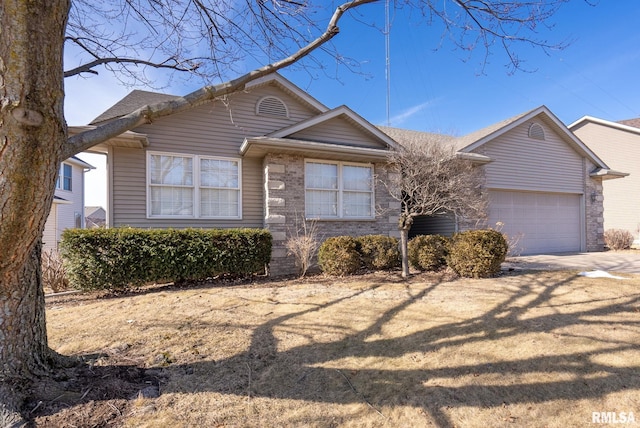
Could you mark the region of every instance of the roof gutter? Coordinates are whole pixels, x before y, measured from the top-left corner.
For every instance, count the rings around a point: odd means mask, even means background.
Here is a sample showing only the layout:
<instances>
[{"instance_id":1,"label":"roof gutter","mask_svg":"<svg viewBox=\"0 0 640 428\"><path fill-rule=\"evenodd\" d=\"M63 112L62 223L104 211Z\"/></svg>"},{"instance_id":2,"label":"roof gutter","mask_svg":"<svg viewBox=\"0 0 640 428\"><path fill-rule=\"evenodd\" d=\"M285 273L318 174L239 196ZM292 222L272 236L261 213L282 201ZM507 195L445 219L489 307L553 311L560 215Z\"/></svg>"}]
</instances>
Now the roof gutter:
<instances>
[{"instance_id":1,"label":"roof gutter","mask_svg":"<svg viewBox=\"0 0 640 428\"><path fill-rule=\"evenodd\" d=\"M466 160L470 161L475 164L481 164L479 165L486 164L493 161L491 158L487 156L471 152L456 152L456 159Z\"/></svg>"},{"instance_id":2,"label":"roof gutter","mask_svg":"<svg viewBox=\"0 0 640 428\"><path fill-rule=\"evenodd\" d=\"M337 144L281 138L259 137L245 139L240 148L239 152L242 156L253 157L263 156L266 153L288 153L322 157L332 156L341 159L346 159L344 155L348 155L350 159L362 161L386 161L389 155L389 150L355 146L350 146Z\"/></svg>"}]
</instances>

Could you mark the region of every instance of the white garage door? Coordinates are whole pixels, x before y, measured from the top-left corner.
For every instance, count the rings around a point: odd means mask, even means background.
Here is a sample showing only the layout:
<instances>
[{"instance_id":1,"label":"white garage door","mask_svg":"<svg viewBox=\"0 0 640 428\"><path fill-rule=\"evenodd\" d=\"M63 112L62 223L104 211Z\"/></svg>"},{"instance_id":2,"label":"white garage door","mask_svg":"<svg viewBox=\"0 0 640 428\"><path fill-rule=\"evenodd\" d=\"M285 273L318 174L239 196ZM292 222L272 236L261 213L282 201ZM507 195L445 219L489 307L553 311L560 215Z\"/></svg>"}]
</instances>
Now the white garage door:
<instances>
[{"instance_id":1,"label":"white garage door","mask_svg":"<svg viewBox=\"0 0 640 428\"><path fill-rule=\"evenodd\" d=\"M540 193L508 191L490 191L489 225L493 228L498 221L503 223L502 231L511 237L519 237L517 248L521 254L536 254L581 251L581 211L580 206L581 196L573 194Z\"/></svg>"}]
</instances>

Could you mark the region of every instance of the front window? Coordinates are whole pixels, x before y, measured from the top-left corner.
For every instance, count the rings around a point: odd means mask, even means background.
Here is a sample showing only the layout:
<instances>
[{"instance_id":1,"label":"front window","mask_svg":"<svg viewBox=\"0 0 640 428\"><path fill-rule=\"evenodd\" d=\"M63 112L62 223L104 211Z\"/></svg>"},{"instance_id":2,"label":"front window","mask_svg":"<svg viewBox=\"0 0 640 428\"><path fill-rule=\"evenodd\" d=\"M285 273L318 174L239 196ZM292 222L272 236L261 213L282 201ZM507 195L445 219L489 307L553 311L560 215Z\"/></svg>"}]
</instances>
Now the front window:
<instances>
[{"instance_id":1,"label":"front window","mask_svg":"<svg viewBox=\"0 0 640 428\"><path fill-rule=\"evenodd\" d=\"M150 217L181 217L204 218L240 218L240 181L240 160L186 155L149 153L148 158L148 211Z\"/></svg>"},{"instance_id":2,"label":"front window","mask_svg":"<svg viewBox=\"0 0 640 428\"><path fill-rule=\"evenodd\" d=\"M200 159L200 176L201 198L200 202L201 210L202 217L238 217L239 213L239 162L234 160L212 159Z\"/></svg>"},{"instance_id":3,"label":"front window","mask_svg":"<svg viewBox=\"0 0 640 428\"><path fill-rule=\"evenodd\" d=\"M149 181L150 216L190 216L194 215L193 198L194 191L193 168L193 159L186 157L150 154L149 171L150 183Z\"/></svg>"},{"instance_id":4,"label":"front window","mask_svg":"<svg viewBox=\"0 0 640 428\"><path fill-rule=\"evenodd\" d=\"M305 181L306 217L311 218L374 218L373 201L373 166L366 164L336 163L310 161L305 164Z\"/></svg>"},{"instance_id":5,"label":"front window","mask_svg":"<svg viewBox=\"0 0 640 428\"><path fill-rule=\"evenodd\" d=\"M56 183L56 188L61 190L72 191L72 166L68 164L63 163L60 168L58 177Z\"/></svg>"}]
</instances>

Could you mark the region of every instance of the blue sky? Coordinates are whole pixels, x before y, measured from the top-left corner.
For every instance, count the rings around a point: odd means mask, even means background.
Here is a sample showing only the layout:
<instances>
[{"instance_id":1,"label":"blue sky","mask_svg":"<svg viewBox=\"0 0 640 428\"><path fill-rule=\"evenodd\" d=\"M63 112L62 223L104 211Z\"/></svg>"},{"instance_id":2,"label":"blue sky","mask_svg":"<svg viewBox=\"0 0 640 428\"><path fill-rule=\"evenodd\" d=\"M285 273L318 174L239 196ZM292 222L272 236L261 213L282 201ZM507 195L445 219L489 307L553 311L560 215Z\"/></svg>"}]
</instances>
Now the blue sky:
<instances>
[{"instance_id":1,"label":"blue sky","mask_svg":"<svg viewBox=\"0 0 640 428\"><path fill-rule=\"evenodd\" d=\"M466 52L455 49L451 43L441 40L442 31L437 27L430 27L414 13L410 17L408 11L392 12L390 63L390 126L463 135L544 104L567 125L586 114L613 121L640 117L640 87L638 80L640 65L640 31L637 23L640 18L640 2L630 0L600 1L595 7L582 0L571 0L550 20L555 25L550 31L540 28L540 36L552 42L571 41L567 48L546 53L523 45L515 48L528 72L509 73L506 56L498 45L494 46L485 65L483 51ZM360 68L356 73L337 67L330 57L321 57L326 71L284 70L283 75L329 107L345 104L374 124L387 124L386 104L385 39L380 27L384 25L384 3L364 6L361 16L344 16L340 26L341 32L333 42L339 52L358 61ZM69 125L84 125L131 91L104 71L97 77L67 79L65 112ZM101 168L87 174L87 205L104 205L104 172L101 158L80 156ZM177 84L163 91L175 94L186 94L200 85ZM375 23L379 28L364 24Z\"/></svg>"}]
</instances>

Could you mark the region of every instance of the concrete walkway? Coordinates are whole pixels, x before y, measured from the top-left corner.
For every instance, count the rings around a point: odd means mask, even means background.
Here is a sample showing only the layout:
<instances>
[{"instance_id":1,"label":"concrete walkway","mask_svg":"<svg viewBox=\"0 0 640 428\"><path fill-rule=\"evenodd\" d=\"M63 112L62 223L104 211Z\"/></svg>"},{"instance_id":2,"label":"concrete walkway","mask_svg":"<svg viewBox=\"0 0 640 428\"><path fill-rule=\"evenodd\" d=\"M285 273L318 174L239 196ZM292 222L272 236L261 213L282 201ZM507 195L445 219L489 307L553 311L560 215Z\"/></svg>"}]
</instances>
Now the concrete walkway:
<instances>
[{"instance_id":1,"label":"concrete walkway","mask_svg":"<svg viewBox=\"0 0 640 428\"><path fill-rule=\"evenodd\" d=\"M559 269L566 269L586 271L597 270L601 270L609 272L619 272L640 274L640 251L623 251L617 252L611 251L587 253L571 253L529 256L512 257L508 257L502 267L504 268L554 270Z\"/></svg>"}]
</instances>

